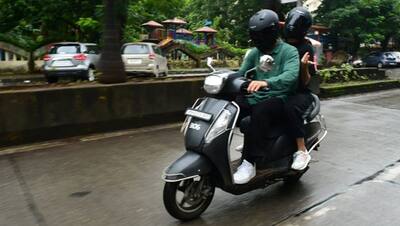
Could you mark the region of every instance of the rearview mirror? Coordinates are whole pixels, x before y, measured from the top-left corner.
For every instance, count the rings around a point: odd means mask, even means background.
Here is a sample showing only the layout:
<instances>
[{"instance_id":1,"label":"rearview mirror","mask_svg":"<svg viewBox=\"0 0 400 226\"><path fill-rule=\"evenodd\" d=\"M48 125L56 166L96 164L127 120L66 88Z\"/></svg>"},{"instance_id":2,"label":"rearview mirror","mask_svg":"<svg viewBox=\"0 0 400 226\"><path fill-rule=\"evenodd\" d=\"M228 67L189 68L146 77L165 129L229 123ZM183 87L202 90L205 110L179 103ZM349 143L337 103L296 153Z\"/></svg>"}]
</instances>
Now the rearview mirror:
<instances>
[{"instance_id":1,"label":"rearview mirror","mask_svg":"<svg viewBox=\"0 0 400 226\"><path fill-rule=\"evenodd\" d=\"M272 56L268 55L264 55L260 58L260 62L259 69L264 72L268 72L272 70L273 66L275 63L274 58Z\"/></svg>"},{"instance_id":2,"label":"rearview mirror","mask_svg":"<svg viewBox=\"0 0 400 226\"><path fill-rule=\"evenodd\" d=\"M207 60L207 65L214 73L216 71L212 65L213 59L212 57L208 57Z\"/></svg>"}]
</instances>

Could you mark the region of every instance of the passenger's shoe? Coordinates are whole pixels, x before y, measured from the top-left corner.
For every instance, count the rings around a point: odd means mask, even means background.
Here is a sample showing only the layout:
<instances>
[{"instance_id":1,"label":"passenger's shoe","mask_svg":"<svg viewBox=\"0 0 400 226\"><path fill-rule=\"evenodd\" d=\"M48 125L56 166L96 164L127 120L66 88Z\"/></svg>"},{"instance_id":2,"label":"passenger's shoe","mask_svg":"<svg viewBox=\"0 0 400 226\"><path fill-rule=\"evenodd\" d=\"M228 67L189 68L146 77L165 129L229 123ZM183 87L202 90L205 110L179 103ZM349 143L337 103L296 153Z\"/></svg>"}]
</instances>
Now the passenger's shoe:
<instances>
[{"instance_id":1,"label":"passenger's shoe","mask_svg":"<svg viewBox=\"0 0 400 226\"><path fill-rule=\"evenodd\" d=\"M300 150L295 153L294 152L293 159L294 157L293 162L291 168L295 170L304 170L310 162L311 158L310 154L306 151L302 151Z\"/></svg>"},{"instance_id":2,"label":"passenger's shoe","mask_svg":"<svg viewBox=\"0 0 400 226\"><path fill-rule=\"evenodd\" d=\"M254 164L254 166L249 162L245 160L243 160L242 164L238 167L237 171L234 175L234 180L235 184L245 184L249 182L256 174L256 168Z\"/></svg>"},{"instance_id":3,"label":"passenger's shoe","mask_svg":"<svg viewBox=\"0 0 400 226\"><path fill-rule=\"evenodd\" d=\"M235 151L239 152L243 152L243 147L245 146L242 145L240 145L236 147L235 150Z\"/></svg>"}]
</instances>

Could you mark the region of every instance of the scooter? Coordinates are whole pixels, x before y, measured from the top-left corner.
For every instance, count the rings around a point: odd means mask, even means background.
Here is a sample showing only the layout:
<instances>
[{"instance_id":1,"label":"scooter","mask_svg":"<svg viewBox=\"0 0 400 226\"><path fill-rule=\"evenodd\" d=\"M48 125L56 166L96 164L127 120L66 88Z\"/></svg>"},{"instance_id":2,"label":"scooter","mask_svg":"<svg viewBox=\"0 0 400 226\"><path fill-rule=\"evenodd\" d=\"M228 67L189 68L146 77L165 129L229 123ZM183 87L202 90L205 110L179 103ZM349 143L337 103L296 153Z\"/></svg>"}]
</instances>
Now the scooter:
<instances>
[{"instance_id":1,"label":"scooter","mask_svg":"<svg viewBox=\"0 0 400 226\"><path fill-rule=\"evenodd\" d=\"M247 117L238 123L240 108L232 99L240 93L246 92L249 81L247 74L257 69L266 71L271 67L271 57L267 55L261 58L259 66L250 70L243 76L233 71L226 70L216 71L212 66L212 59L208 59L207 65L214 71L205 78L204 89L210 96L198 99L191 108L187 109L185 113L186 117L182 127L182 131L184 135L186 151L181 157L164 170L162 177L165 182L163 193L163 200L166 209L171 216L183 221L191 220L200 216L209 206L213 198L216 187L235 195L243 194L256 189L264 188L281 181L291 184L296 183L309 167L301 171L295 171L291 169L293 154L297 149L295 141L289 138L285 131L284 123L274 126L269 133L268 156L257 164L257 174L248 184L234 184L233 174L240 164L240 160L231 161L231 153L232 139L237 123L240 124L240 132L245 133L251 119ZM323 117L320 113L320 102L317 96L313 95L314 101L303 117L305 121L306 131L306 145L308 150L318 150L319 144L327 136L327 128Z\"/></svg>"}]
</instances>

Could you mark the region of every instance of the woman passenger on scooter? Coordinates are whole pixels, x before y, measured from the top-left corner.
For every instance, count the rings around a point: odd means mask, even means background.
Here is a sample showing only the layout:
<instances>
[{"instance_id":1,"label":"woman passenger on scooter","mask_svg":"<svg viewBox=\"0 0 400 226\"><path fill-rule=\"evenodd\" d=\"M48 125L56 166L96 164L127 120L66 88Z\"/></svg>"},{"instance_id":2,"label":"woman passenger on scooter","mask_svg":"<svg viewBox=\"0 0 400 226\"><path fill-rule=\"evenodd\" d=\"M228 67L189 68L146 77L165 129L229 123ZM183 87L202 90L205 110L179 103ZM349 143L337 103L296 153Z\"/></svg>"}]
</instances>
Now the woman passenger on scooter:
<instances>
[{"instance_id":1,"label":"woman passenger on scooter","mask_svg":"<svg viewBox=\"0 0 400 226\"><path fill-rule=\"evenodd\" d=\"M275 62L270 71L265 72L258 68L252 82L248 86L249 95L237 99L242 111L251 116L251 122L249 127L249 131L245 134L242 160L242 164L238 167L237 171L234 175L234 182L237 184L244 184L250 181L256 175L256 164L257 160L262 158L268 153L265 149L267 140L266 133L273 121L280 120L284 117L284 103L287 97L295 93L297 85L300 65L299 55L296 48L284 42L278 38L279 30L279 22L277 14L270 10L261 10L254 15L250 20L249 25L249 31L251 39L256 46L247 55L238 73L244 74L249 70L259 65L260 59L263 55L269 55L273 57ZM262 88L268 88L268 91L263 91Z\"/></svg>"},{"instance_id":2,"label":"woman passenger on scooter","mask_svg":"<svg viewBox=\"0 0 400 226\"><path fill-rule=\"evenodd\" d=\"M308 31L312 24L312 17L309 11L303 7L296 7L290 11L287 17L284 31L286 42L297 48L301 60L299 84L296 94L289 97L287 102L285 104L285 110L289 123L289 130L290 134L296 141L298 150L294 155L293 163L291 167L295 170L302 170L306 168L311 158L311 157L306 148L304 139L305 135L304 120L302 116L313 102L313 98L311 94L311 91L318 92L319 86L315 87L311 86L310 83L311 79L316 79L316 72L315 65L313 65L314 57L314 51L310 41L305 38ZM317 82L312 84L317 84L320 82L316 81Z\"/></svg>"}]
</instances>

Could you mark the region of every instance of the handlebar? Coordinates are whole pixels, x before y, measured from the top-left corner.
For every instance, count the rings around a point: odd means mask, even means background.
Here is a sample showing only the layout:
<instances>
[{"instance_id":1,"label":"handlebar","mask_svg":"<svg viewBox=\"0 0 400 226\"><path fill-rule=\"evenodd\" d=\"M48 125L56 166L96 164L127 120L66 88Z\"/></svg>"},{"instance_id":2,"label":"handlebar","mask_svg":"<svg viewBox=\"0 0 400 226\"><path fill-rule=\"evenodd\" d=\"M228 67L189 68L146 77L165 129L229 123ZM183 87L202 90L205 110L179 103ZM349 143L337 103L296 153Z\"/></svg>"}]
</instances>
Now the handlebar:
<instances>
[{"instance_id":1,"label":"handlebar","mask_svg":"<svg viewBox=\"0 0 400 226\"><path fill-rule=\"evenodd\" d=\"M240 90L242 93L246 94L250 94L247 90L249 85L251 82L251 80L247 80L249 81L244 82L241 87ZM259 91L268 92L270 89L266 87L259 89Z\"/></svg>"}]
</instances>

